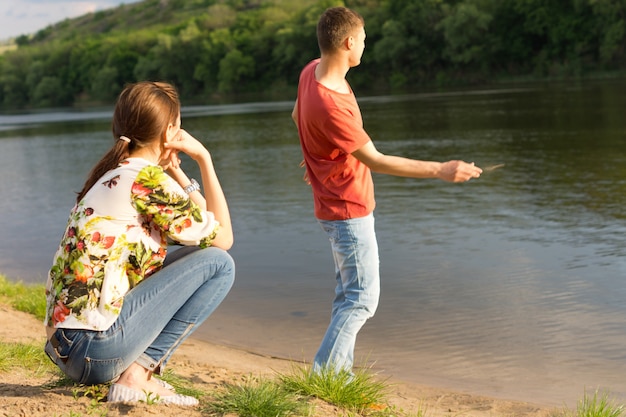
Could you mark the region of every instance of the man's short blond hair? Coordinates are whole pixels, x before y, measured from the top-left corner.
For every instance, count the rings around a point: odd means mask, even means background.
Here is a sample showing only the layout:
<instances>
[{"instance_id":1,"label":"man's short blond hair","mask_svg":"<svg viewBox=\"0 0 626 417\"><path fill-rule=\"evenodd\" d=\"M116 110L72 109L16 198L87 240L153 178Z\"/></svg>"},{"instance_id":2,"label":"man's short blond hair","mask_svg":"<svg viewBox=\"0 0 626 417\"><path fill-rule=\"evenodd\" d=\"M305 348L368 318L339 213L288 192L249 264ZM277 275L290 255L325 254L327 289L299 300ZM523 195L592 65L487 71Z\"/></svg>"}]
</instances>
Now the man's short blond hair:
<instances>
[{"instance_id":1,"label":"man's short blond hair","mask_svg":"<svg viewBox=\"0 0 626 417\"><path fill-rule=\"evenodd\" d=\"M352 34L355 30L365 26L363 17L353 10L343 7L333 7L325 10L318 21L317 30L317 36L319 49L323 53L331 53L339 50L343 41Z\"/></svg>"}]
</instances>

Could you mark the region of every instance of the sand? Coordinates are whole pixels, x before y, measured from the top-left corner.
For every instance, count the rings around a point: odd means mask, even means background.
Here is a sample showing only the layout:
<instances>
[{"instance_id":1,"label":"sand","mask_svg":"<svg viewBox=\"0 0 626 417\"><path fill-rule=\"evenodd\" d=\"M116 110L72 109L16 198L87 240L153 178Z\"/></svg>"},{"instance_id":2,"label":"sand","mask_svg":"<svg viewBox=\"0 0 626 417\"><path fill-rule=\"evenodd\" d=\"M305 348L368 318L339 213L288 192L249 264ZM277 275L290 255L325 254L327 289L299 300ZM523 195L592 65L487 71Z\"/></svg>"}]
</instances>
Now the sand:
<instances>
[{"instance_id":1,"label":"sand","mask_svg":"<svg viewBox=\"0 0 626 417\"><path fill-rule=\"evenodd\" d=\"M57 379L52 376L37 376L20 368L0 373L0 416L48 417L57 416L106 415L110 417L151 415L171 417L204 415L201 408L191 408L163 405L125 405L101 403L94 407L90 398L75 394L73 387L62 387L50 388L50 383ZM279 373L289 372L295 364L287 360L260 355L250 352L212 344L189 338L173 356L169 366L176 374L191 380L196 388L209 393L219 389L228 383L236 383L250 377L263 377L274 378ZM546 417L555 413L554 409L546 406L494 398L389 380L391 386L389 400L390 408L417 416L420 409L426 417L449 416L469 416L476 417L499 416L513 416ZM9 342L44 343L43 325L31 315L13 310L5 305L0 305L0 341ZM345 416L345 411L319 401L314 401L314 416Z\"/></svg>"}]
</instances>

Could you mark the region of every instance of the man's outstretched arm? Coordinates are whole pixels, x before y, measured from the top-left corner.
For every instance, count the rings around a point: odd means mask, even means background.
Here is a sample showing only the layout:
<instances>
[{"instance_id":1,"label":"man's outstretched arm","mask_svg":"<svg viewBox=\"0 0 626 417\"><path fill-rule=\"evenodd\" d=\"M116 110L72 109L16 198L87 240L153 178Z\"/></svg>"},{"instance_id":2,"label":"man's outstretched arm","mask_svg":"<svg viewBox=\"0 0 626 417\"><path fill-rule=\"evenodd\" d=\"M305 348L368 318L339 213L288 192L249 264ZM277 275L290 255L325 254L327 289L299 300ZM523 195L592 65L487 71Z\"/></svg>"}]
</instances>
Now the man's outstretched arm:
<instances>
[{"instance_id":1,"label":"man's outstretched arm","mask_svg":"<svg viewBox=\"0 0 626 417\"><path fill-rule=\"evenodd\" d=\"M450 182L464 182L470 179L479 177L483 170L476 166L472 163L468 163L460 160L453 160L445 162L425 161L390 155L385 155L377 150L372 141L370 141L359 149L352 153L353 156L366 165L374 172L396 176L416 178L436 178Z\"/></svg>"}]
</instances>

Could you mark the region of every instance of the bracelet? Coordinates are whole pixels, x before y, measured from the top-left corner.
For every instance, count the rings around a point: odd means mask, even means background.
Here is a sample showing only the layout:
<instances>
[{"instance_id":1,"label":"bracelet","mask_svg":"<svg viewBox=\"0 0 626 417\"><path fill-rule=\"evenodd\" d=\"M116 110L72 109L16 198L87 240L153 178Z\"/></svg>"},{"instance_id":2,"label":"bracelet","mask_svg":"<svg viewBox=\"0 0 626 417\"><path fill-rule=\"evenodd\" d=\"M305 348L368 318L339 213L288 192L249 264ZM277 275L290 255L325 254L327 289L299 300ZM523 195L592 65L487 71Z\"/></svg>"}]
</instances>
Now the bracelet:
<instances>
[{"instance_id":1,"label":"bracelet","mask_svg":"<svg viewBox=\"0 0 626 417\"><path fill-rule=\"evenodd\" d=\"M191 183L182 189L188 194L190 194L195 191L200 190L200 186L198 182L194 179L190 179Z\"/></svg>"}]
</instances>

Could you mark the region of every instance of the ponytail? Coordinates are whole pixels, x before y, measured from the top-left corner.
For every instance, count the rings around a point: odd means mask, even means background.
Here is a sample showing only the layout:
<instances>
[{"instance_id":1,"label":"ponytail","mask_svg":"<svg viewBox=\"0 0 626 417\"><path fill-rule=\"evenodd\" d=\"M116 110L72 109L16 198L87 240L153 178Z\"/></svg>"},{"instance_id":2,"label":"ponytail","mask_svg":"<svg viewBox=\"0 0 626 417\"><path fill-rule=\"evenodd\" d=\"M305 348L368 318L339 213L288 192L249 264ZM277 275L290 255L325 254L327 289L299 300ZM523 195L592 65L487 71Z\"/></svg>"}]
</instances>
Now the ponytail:
<instances>
[{"instance_id":1,"label":"ponytail","mask_svg":"<svg viewBox=\"0 0 626 417\"><path fill-rule=\"evenodd\" d=\"M104 174L118 166L124 159L128 158L133 150L144 147L156 140L160 140L165 133L168 125L176 120L180 113L180 102L175 88L170 84L159 82L141 82L129 85L119 94L112 120L112 130L115 141L113 146L92 169L82 189L77 196L77 204Z\"/></svg>"}]
</instances>

